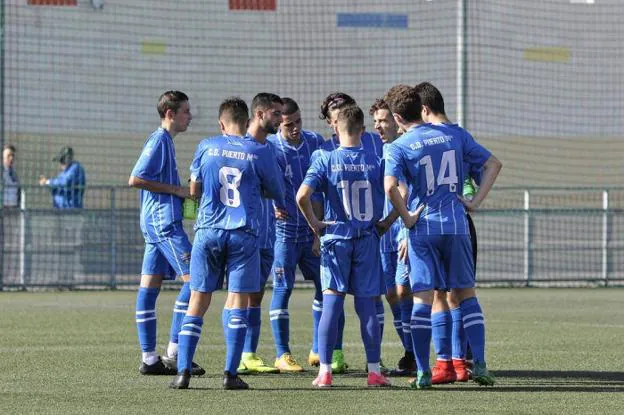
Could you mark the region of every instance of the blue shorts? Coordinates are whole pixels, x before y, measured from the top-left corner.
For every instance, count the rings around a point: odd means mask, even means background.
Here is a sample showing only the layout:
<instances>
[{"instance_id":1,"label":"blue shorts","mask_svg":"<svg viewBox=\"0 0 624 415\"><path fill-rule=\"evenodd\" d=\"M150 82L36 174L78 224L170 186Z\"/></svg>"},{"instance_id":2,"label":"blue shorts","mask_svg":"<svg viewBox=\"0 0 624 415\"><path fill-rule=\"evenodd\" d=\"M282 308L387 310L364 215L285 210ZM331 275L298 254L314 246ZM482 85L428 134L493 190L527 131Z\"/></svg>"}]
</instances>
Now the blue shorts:
<instances>
[{"instance_id":1,"label":"blue shorts","mask_svg":"<svg viewBox=\"0 0 624 415\"><path fill-rule=\"evenodd\" d=\"M212 292L222 288L225 276L227 275L228 291L233 292L239 292L254 293L260 291L260 258L256 236L241 230L226 230L210 228L197 229L192 249L191 262L191 275L190 286L192 290L202 292Z\"/></svg>"},{"instance_id":2,"label":"blue shorts","mask_svg":"<svg viewBox=\"0 0 624 415\"><path fill-rule=\"evenodd\" d=\"M298 265L302 273L305 280L320 281L320 258L312 253L312 241L308 242L302 242L282 241L278 240L275 244L274 251L274 259L272 271L273 281L274 288L283 288L292 289L294 286L296 267Z\"/></svg>"},{"instance_id":3,"label":"blue shorts","mask_svg":"<svg viewBox=\"0 0 624 415\"><path fill-rule=\"evenodd\" d=\"M322 290L330 289L342 293L348 293L360 297L373 297L383 295L379 246L379 240L376 234L359 238L346 240L334 240L324 241L321 246L321 280Z\"/></svg>"},{"instance_id":4,"label":"blue shorts","mask_svg":"<svg viewBox=\"0 0 624 415\"><path fill-rule=\"evenodd\" d=\"M186 234L183 229L177 228L172 234L161 242L145 243L145 247L141 273L144 275L162 275L165 280L175 280L177 276L181 276L188 275L190 270L190 263L192 246Z\"/></svg>"},{"instance_id":5,"label":"blue shorts","mask_svg":"<svg viewBox=\"0 0 624 415\"><path fill-rule=\"evenodd\" d=\"M469 235L414 235L410 234L409 249L410 279L412 292L425 291L434 289L447 290L455 288L467 288L474 287L475 283L471 241Z\"/></svg>"},{"instance_id":6,"label":"blue shorts","mask_svg":"<svg viewBox=\"0 0 624 415\"><path fill-rule=\"evenodd\" d=\"M272 267L274 260L274 248L262 248L259 250L260 260L260 286L262 290L266 284L266 283L271 272Z\"/></svg>"},{"instance_id":7,"label":"blue shorts","mask_svg":"<svg viewBox=\"0 0 624 415\"><path fill-rule=\"evenodd\" d=\"M398 252L394 251L395 252L381 252L381 261L384 284L383 286L387 293L391 289L396 289L396 285L406 286L410 286L409 279L409 264L403 261L398 260Z\"/></svg>"}]
</instances>

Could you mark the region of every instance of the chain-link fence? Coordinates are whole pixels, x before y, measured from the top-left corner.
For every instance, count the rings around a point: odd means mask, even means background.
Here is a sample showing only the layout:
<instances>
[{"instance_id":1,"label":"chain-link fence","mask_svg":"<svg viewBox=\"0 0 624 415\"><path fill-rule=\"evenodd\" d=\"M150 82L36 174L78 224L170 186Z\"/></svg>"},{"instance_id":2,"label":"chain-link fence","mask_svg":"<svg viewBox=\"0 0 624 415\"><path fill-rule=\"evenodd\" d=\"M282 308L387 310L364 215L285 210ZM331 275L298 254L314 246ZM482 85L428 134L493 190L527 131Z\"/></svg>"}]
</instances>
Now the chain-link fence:
<instances>
[{"instance_id":1,"label":"chain-link fence","mask_svg":"<svg viewBox=\"0 0 624 415\"><path fill-rule=\"evenodd\" d=\"M498 284L530 286L545 285L623 285L624 278L624 189L534 188L498 188L493 191L483 210L473 214L479 240L478 281L482 284ZM5 244L2 288L62 287L85 288L137 286L140 273L144 244L139 227L138 197L135 190L124 187L101 187L87 188L84 209L54 209L42 206L48 189L31 187L23 189L22 208L6 209L4 225ZM184 225L192 239L192 222Z\"/></svg>"}]
</instances>

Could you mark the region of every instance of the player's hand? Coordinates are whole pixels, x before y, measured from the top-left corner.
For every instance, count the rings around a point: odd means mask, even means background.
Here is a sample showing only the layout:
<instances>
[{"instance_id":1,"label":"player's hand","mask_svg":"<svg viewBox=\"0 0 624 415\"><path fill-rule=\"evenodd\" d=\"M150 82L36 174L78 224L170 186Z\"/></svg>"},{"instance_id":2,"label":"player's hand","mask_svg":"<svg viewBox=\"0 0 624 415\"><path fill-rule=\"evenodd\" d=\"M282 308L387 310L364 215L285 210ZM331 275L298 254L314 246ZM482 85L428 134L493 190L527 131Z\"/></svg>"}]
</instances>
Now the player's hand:
<instances>
[{"instance_id":1,"label":"player's hand","mask_svg":"<svg viewBox=\"0 0 624 415\"><path fill-rule=\"evenodd\" d=\"M398 250L398 260L404 263L408 262L407 261L407 251L408 253L407 246L407 239L403 239L399 241Z\"/></svg>"},{"instance_id":2,"label":"player's hand","mask_svg":"<svg viewBox=\"0 0 624 415\"><path fill-rule=\"evenodd\" d=\"M423 210L424 210L425 206L424 204L421 204L414 212L410 212L410 217L406 220L404 220L404 224L407 229L412 229L415 225L417 222Z\"/></svg>"},{"instance_id":3,"label":"player's hand","mask_svg":"<svg viewBox=\"0 0 624 415\"><path fill-rule=\"evenodd\" d=\"M39 182L38 180L39 185L44 186L42 185L46 185L47 180L46 176L42 175L39 176Z\"/></svg>"},{"instance_id":4,"label":"player's hand","mask_svg":"<svg viewBox=\"0 0 624 415\"><path fill-rule=\"evenodd\" d=\"M473 200L467 199L463 197L458 195L458 197L462 203L465 207L467 211L472 212L474 212L478 210L479 206L479 204L473 202Z\"/></svg>"},{"instance_id":5,"label":"player's hand","mask_svg":"<svg viewBox=\"0 0 624 415\"><path fill-rule=\"evenodd\" d=\"M274 209L275 215L276 220L283 220L283 221L288 219L288 214L286 210L284 209L275 207Z\"/></svg>"},{"instance_id":6,"label":"player's hand","mask_svg":"<svg viewBox=\"0 0 624 415\"><path fill-rule=\"evenodd\" d=\"M189 188L185 187L178 187L176 190L175 195L182 199L191 198L190 192Z\"/></svg>"},{"instance_id":7,"label":"player's hand","mask_svg":"<svg viewBox=\"0 0 624 415\"><path fill-rule=\"evenodd\" d=\"M391 225L392 224L388 223L385 219L377 222L375 225L377 231L379 236L383 235L385 233L390 229Z\"/></svg>"},{"instance_id":8,"label":"player's hand","mask_svg":"<svg viewBox=\"0 0 624 415\"><path fill-rule=\"evenodd\" d=\"M329 225L333 223L334 222L328 222L316 220L314 222L310 224L312 230L316 236L320 238L321 235L324 229Z\"/></svg>"},{"instance_id":9,"label":"player's hand","mask_svg":"<svg viewBox=\"0 0 624 415\"><path fill-rule=\"evenodd\" d=\"M313 243L311 248L312 254L318 257L320 256L320 239L319 237L315 235L314 238Z\"/></svg>"}]
</instances>

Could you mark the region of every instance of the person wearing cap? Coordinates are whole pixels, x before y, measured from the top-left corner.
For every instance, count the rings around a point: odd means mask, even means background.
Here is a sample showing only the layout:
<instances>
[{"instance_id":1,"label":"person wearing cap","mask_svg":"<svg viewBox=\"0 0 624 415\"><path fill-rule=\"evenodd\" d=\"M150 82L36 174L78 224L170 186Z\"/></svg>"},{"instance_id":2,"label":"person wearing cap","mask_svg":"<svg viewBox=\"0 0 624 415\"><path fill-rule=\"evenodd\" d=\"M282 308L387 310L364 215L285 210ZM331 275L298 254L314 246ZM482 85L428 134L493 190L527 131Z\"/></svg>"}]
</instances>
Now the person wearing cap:
<instances>
[{"instance_id":1,"label":"person wearing cap","mask_svg":"<svg viewBox=\"0 0 624 415\"><path fill-rule=\"evenodd\" d=\"M42 186L49 186L51 190L54 208L62 209L83 208L83 199L86 183L86 176L85 171L81 164L74 160L74 153L71 147L65 146L53 160L60 162L61 173L52 179L41 175L38 182Z\"/></svg>"}]
</instances>

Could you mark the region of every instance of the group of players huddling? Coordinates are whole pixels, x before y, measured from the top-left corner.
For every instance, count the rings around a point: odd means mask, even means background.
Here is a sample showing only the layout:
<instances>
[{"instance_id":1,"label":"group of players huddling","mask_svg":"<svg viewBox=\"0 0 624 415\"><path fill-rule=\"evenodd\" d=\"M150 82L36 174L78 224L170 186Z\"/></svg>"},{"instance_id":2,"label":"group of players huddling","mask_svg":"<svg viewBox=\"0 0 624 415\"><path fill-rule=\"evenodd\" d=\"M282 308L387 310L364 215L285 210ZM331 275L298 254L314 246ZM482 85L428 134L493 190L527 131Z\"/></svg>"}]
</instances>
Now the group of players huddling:
<instances>
[{"instance_id":1,"label":"group of players huddling","mask_svg":"<svg viewBox=\"0 0 624 415\"><path fill-rule=\"evenodd\" d=\"M141 227L145 240L145 251L136 305L136 322L142 354L142 375L175 375L170 388L187 389L192 376L206 373L193 359L213 293L227 281L228 294L222 316L227 351L223 383L224 389L248 389L240 374L304 371L289 350L289 302L298 265L305 279L314 282L312 345L307 364L320 367L314 387L332 387L334 373L344 373L347 367L342 349L345 294L353 294L366 355L368 387L390 386L389 376L410 376L409 385L418 389L470 379L482 385L494 385L494 378L485 365L485 322L475 291L476 238L468 211L476 210L488 194L502 166L490 152L476 142L468 132L446 118L441 92L427 81L416 86L396 85L369 108L379 135L364 131L364 113L350 95L338 92L330 94L321 105L321 114L334 132L329 140L302 128L301 114L296 101L269 93L258 93L251 103L251 114L245 102L235 96L222 101L217 115L222 135L204 139L198 146L190 168L190 185L182 187L177 170L173 137L186 130L192 118L187 95L179 91L164 92L157 105L162 125L148 137L128 183L141 190ZM161 357L156 351L156 301L163 281L178 277L184 282L174 305L169 345ZM384 323L382 294L386 297L405 354L390 372L381 365L381 341ZM275 365L268 365L257 355L264 288L270 274L274 282L269 316L276 352ZM199 201L194 240L192 246L182 226L183 201L187 197ZM433 339L437 360L430 368L430 344ZM472 352L473 364L466 363L467 344Z\"/></svg>"}]
</instances>

